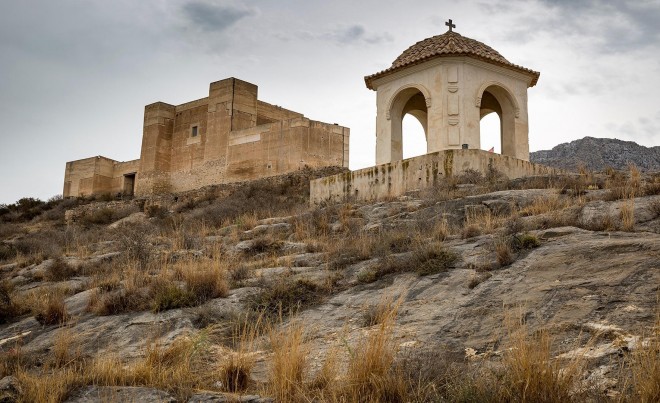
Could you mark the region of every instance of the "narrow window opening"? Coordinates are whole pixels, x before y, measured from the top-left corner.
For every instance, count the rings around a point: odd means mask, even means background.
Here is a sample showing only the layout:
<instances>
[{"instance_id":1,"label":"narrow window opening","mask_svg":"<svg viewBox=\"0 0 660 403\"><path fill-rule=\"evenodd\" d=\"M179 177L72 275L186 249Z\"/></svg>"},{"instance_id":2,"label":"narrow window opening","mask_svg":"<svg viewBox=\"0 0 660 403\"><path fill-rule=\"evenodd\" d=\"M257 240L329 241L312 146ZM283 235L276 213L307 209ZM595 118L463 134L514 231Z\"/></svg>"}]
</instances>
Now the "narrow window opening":
<instances>
[{"instance_id":1,"label":"narrow window opening","mask_svg":"<svg viewBox=\"0 0 660 403\"><path fill-rule=\"evenodd\" d=\"M193 126L191 129L191 137L196 137L198 134L198 126Z\"/></svg>"}]
</instances>

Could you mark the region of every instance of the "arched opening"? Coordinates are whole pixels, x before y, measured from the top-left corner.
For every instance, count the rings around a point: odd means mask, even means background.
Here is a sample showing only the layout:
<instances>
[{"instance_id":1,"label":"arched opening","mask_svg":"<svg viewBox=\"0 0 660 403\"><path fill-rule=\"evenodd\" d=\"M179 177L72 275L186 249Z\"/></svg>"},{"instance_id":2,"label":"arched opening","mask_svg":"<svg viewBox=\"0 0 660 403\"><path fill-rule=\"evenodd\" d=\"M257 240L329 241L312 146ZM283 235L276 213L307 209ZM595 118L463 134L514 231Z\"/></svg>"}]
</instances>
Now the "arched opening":
<instances>
[{"instance_id":1,"label":"arched opening","mask_svg":"<svg viewBox=\"0 0 660 403\"><path fill-rule=\"evenodd\" d=\"M484 92L482 99L482 106L480 110L480 148L486 151L490 151L498 154L502 153L501 107L493 95L488 92Z\"/></svg>"},{"instance_id":2,"label":"arched opening","mask_svg":"<svg viewBox=\"0 0 660 403\"><path fill-rule=\"evenodd\" d=\"M396 96L391 104L390 110L391 132L391 161L395 161L419 155L427 154L428 150L428 111L425 96L419 89L412 87L401 90Z\"/></svg>"},{"instance_id":3,"label":"arched opening","mask_svg":"<svg viewBox=\"0 0 660 403\"><path fill-rule=\"evenodd\" d=\"M403 142L403 159L410 158L426 154L428 150L425 132L424 128L419 120L410 114L406 114L403 118L402 125L402 135L405 139Z\"/></svg>"},{"instance_id":4,"label":"arched opening","mask_svg":"<svg viewBox=\"0 0 660 403\"><path fill-rule=\"evenodd\" d=\"M511 94L499 85L491 85L484 89L481 95L480 112L480 148L487 151L492 148L495 153L512 156L516 156L515 123L516 108L513 103Z\"/></svg>"}]
</instances>

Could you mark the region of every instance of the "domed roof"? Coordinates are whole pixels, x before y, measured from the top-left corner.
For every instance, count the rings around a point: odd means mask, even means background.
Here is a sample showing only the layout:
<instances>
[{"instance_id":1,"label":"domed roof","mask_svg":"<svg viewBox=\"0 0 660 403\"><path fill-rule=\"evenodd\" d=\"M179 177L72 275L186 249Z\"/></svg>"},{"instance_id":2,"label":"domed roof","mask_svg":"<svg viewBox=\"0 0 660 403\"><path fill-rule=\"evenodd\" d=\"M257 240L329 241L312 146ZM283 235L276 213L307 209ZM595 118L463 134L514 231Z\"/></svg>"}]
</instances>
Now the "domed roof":
<instances>
[{"instance_id":1,"label":"domed roof","mask_svg":"<svg viewBox=\"0 0 660 403\"><path fill-rule=\"evenodd\" d=\"M481 42L465 37L454 31L447 31L446 33L428 38L418 42L408 48L393 62L391 67L375 74L365 77L365 81L368 88L374 89L372 85L373 80L382 77L409 66L421 63L428 60L436 57L451 56L468 56L515 70L532 76L532 81L530 87L535 85L538 80L540 73L514 64L510 62L497 51Z\"/></svg>"}]
</instances>

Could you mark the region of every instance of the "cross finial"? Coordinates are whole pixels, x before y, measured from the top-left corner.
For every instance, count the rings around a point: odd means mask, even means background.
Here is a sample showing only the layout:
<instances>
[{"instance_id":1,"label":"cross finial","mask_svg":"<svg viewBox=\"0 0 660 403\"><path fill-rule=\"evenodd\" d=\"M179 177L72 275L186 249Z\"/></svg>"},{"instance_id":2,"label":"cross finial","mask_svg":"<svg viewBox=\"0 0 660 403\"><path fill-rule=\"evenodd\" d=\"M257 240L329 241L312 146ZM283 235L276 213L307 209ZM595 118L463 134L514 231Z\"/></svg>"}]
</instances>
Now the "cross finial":
<instances>
[{"instance_id":1,"label":"cross finial","mask_svg":"<svg viewBox=\"0 0 660 403\"><path fill-rule=\"evenodd\" d=\"M456 28L456 25L452 23L452 19L450 19L444 24L449 27L449 32L452 32L452 28Z\"/></svg>"}]
</instances>

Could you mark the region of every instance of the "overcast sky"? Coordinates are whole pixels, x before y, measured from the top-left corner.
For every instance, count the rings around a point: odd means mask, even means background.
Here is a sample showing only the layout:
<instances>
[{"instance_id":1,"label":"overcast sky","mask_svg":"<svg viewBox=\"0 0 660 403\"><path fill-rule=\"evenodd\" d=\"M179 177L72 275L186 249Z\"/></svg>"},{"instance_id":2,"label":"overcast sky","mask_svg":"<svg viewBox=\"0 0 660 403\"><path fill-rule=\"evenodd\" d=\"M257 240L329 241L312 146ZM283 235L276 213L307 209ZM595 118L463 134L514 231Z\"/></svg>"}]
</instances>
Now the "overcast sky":
<instances>
[{"instance_id":1,"label":"overcast sky","mask_svg":"<svg viewBox=\"0 0 660 403\"><path fill-rule=\"evenodd\" d=\"M157 101L177 104L207 96L210 82L233 76L259 85L259 99L304 113L308 118L351 127L350 168L355 169L373 165L375 152L375 93L366 88L362 77L387 68L400 53L415 42L447 31L443 21L453 18L457 32L490 45L511 62L542 72L538 85L529 90L530 147L533 152L586 136L619 138L650 146L660 145L660 1L502 0L466 1L348 1L280 0L276 1L172 0L0 0L0 203L9 203L27 195L44 199L62 192L65 161L101 155L118 160L139 159L144 105ZM408 155L420 146L419 123L406 121L410 134L404 140Z\"/></svg>"}]
</instances>

